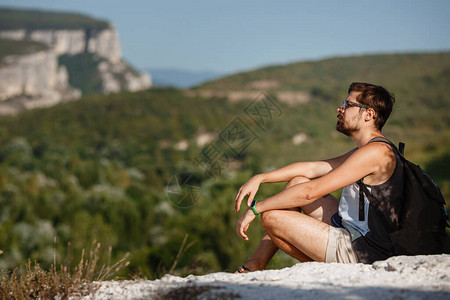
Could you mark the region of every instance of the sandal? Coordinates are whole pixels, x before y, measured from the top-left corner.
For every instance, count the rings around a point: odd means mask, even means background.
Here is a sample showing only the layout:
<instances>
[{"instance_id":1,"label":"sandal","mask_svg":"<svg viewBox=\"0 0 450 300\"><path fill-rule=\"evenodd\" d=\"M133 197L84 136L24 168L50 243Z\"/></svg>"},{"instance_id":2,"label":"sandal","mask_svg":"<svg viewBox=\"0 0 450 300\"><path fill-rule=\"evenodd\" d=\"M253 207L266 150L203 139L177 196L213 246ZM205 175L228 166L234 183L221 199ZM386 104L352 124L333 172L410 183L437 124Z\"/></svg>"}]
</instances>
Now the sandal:
<instances>
[{"instance_id":1,"label":"sandal","mask_svg":"<svg viewBox=\"0 0 450 300\"><path fill-rule=\"evenodd\" d=\"M238 268L236 273L248 273L252 271L249 269L244 265Z\"/></svg>"}]
</instances>

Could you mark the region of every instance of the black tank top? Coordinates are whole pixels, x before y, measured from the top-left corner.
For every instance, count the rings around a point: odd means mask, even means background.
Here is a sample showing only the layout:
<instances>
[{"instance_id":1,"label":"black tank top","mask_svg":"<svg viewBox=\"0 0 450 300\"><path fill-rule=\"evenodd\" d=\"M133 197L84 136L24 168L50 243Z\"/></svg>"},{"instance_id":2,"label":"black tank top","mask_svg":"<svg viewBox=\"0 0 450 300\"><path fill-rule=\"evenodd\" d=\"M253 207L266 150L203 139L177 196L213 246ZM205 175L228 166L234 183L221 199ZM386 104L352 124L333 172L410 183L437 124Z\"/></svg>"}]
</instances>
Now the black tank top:
<instances>
[{"instance_id":1,"label":"black tank top","mask_svg":"<svg viewBox=\"0 0 450 300\"><path fill-rule=\"evenodd\" d=\"M370 231L365 235L358 238L352 241L353 247L361 263L372 263L378 260L384 260L394 255L394 250L390 239L389 234L397 230L399 226L399 217L401 213L401 205L403 190L403 167L401 159L396 150L392 149L394 151L396 159L396 166L394 171L390 178L385 182L379 185L367 185L370 189L371 196L368 215L368 226Z\"/></svg>"}]
</instances>

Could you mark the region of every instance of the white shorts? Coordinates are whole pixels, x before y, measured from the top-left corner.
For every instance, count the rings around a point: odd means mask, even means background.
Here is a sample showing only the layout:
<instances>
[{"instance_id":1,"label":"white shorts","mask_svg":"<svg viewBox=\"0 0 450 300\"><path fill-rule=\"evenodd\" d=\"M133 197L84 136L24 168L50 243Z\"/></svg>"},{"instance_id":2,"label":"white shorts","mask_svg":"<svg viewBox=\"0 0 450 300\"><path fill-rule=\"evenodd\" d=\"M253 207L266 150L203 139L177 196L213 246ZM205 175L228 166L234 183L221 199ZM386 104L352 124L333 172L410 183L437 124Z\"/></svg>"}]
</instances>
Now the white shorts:
<instances>
[{"instance_id":1,"label":"white shorts","mask_svg":"<svg viewBox=\"0 0 450 300\"><path fill-rule=\"evenodd\" d=\"M351 263L358 263L358 259L352 245L350 232L347 229L330 226L328 241L326 252L326 262Z\"/></svg>"}]
</instances>

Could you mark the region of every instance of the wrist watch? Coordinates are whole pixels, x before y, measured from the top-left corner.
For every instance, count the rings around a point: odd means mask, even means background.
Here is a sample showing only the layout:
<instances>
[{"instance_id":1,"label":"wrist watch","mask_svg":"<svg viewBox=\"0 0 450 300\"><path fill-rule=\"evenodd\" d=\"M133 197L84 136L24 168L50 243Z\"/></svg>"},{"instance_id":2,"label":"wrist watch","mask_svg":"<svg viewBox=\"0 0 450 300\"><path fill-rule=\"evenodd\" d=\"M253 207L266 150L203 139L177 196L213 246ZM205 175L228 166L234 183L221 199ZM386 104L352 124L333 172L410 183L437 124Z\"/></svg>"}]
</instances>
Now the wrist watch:
<instances>
[{"instance_id":1,"label":"wrist watch","mask_svg":"<svg viewBox=\"0 0 450 300\"><path fill-rule=\"evenodd\" d=\"M253 200L250 207L255 215L256 216L260 215L262 213L259 213L256 211L255 204L258 202L255 200Z\"/></svg>"}]
</instances>

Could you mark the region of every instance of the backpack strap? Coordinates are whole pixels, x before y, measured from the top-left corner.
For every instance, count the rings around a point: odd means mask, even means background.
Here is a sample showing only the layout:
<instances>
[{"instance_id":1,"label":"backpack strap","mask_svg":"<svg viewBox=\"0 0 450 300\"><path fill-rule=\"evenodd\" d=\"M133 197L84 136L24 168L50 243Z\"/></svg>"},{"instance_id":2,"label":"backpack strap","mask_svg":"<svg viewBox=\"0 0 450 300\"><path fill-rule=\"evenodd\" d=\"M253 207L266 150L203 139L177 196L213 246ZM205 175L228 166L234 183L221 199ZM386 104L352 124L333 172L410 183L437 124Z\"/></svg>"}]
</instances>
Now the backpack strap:
<instances>
[{"instance_id":1,"label":"backpack strap","mask_svg":"<svg viewBox=\"0 0 450 300\"><path fill-rule=\"evenodd\" d=\"M399 142L399 147L398 149L401 155L402 154L404 156L405 143L401 142Z\"/></svg>"},{"instance_id":2,"label":"backpack strap","mask_svg":"<svg viewBox=\"0 0 450 300\"><path fill-rule=\"evenodd\" d=\"M374 142L383 142L389 144L394 150L400 152L398 153L403 154L405 146L405 144L401 142L399 144L399 148L398 148L389 140L383 137L376 137L372 139L368 142L368 144Z\"/></svg>"},{"instance_id":3,"label":"backpack strap","mask_svg":"<svg viewBox=\"0 0 450 300\"><path fill-rule=\"evenodd\" d=\"M370 192L367 187L363 182L362 179L361 179L356 182L359 188L359 206L358 217L359 221L364 221L365 219L365 202L364 195L372 202L376 201L376 200Z\"/></svg>"},{"instance_id":4,"label":"backpack strap","mask_svg":"<svg viewBox=\"0 0 450 300\"><path fill-rule=\"evenodd\" d=\"M365 213L364 215L365 210L364 193L364 189L363 191L364 186L366 188L362 181L362 179L361 179L357 181L357 185L359 186L359 214L358 212L359 221L364 221L365 219Z\"/></svg>"}]
</instances>

